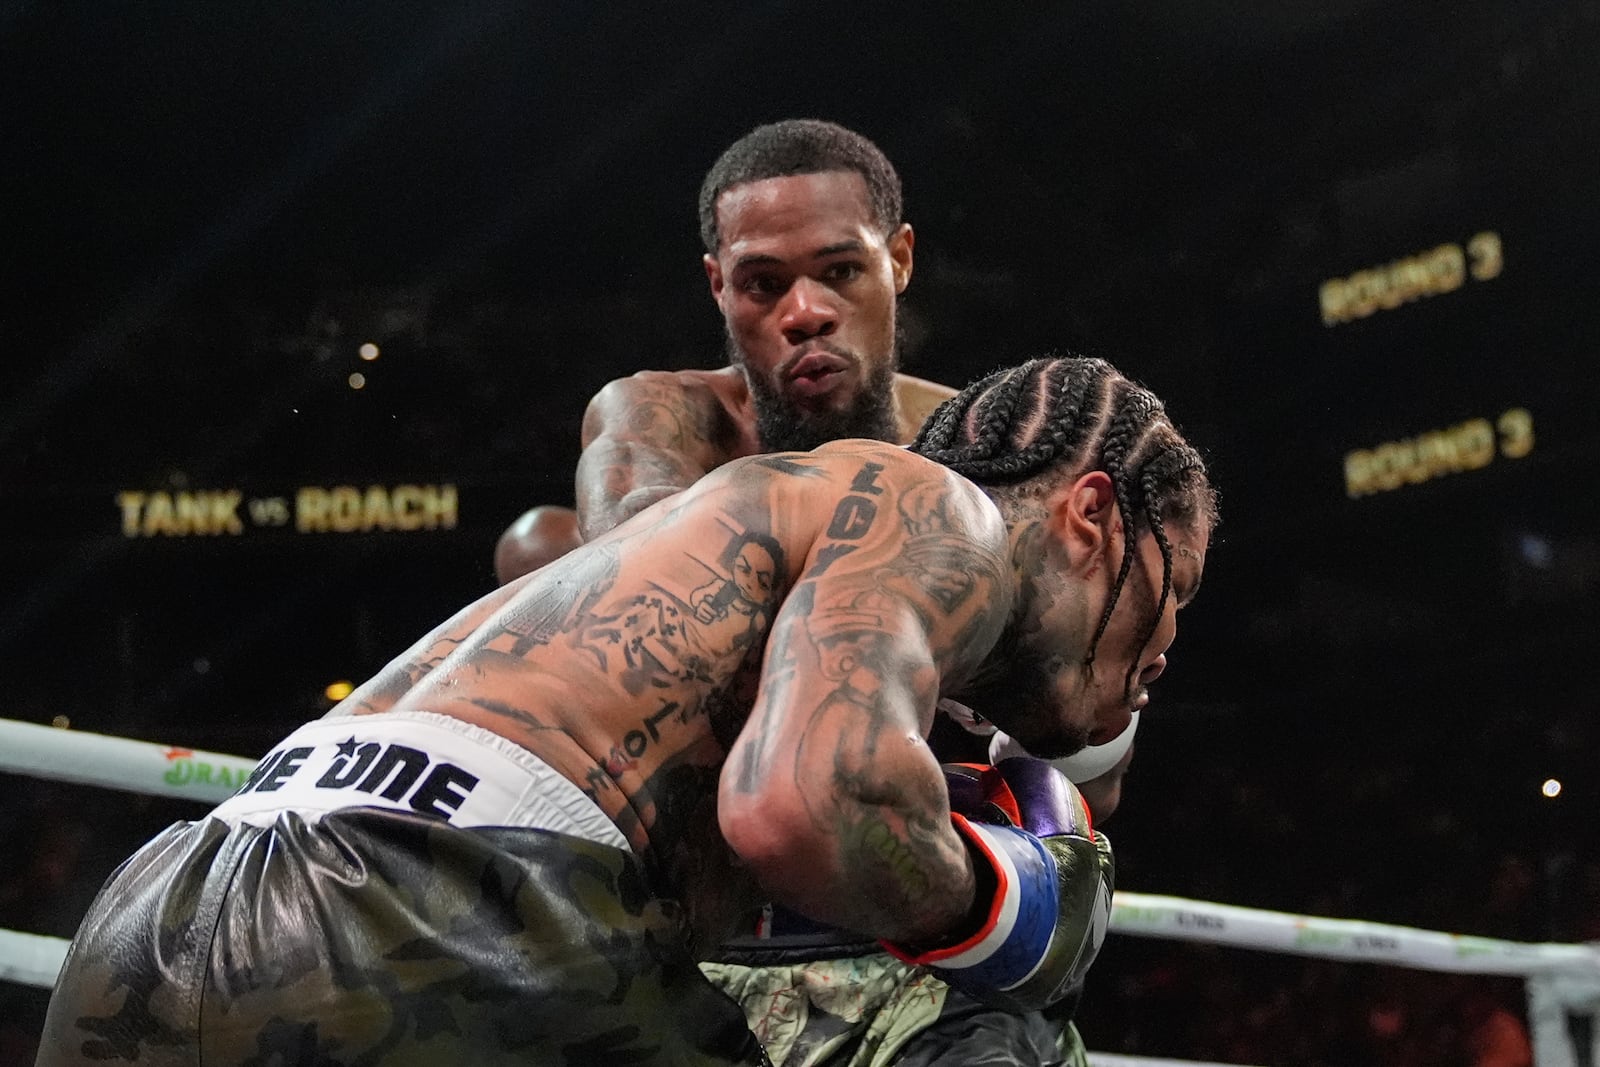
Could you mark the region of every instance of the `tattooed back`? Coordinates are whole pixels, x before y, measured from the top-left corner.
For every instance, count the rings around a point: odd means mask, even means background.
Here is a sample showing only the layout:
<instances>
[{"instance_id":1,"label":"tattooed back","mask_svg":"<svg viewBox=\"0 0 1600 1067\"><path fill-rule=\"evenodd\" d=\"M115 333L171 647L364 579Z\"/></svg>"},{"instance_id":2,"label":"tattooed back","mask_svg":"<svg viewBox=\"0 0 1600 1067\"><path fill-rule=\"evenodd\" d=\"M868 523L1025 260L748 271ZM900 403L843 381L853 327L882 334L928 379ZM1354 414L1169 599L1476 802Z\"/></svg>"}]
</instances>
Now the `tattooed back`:
<instances>
[{"instance_id":1,"label":"tattooed back","mask_svg":"<svg viewBox=\"0 0 1600 1067\"><path fill-rule=\"evenodd\" d=\"M1014 596L1000 515L975 487L936 465L888 444L845 440L808 453L774 454L735 461L599 539L462 610L353 694L334 714L372 714L403 708L449 715L483 726L529 749L583 788L710 926L743 894L716 819L719 785L746 794L817 789L815 762L839 779L823 788L868 789L883 737L925 738L940 690L965 678L996 642ZM923 744L914 757L936 766Z\"/></svg>"}]
</instances>

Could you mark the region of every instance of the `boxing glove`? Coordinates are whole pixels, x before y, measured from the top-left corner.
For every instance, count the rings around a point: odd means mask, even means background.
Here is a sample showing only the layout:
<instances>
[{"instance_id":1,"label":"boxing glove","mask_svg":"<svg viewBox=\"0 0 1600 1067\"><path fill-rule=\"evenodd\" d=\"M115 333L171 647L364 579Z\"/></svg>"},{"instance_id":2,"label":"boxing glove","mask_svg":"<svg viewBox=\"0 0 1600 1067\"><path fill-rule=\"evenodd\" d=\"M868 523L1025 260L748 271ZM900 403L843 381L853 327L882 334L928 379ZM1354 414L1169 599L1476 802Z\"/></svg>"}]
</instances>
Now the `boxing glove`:
<instances>
[{"instance_id":1,"label":"boxing glove","mask_svg":"<svg viewBox=\"0 0 1600 1067\"><path fill-rule=\"evenodd\" d=\"M925 951L886 943L884 948L907 963L928 967L951 984L985 1002L1012 1011L1038 1010L1062 998L1080 983L1099 950L1109 923L1113 878L1113 856L1105 835L1092 830L1088 809L1074 786L1059 772L1044 761L1013 756L994 766L946 765L953 822L967 844L979 874L980 891L991 895L979 927L956 943Z\"/></svg>"}]
</instances>

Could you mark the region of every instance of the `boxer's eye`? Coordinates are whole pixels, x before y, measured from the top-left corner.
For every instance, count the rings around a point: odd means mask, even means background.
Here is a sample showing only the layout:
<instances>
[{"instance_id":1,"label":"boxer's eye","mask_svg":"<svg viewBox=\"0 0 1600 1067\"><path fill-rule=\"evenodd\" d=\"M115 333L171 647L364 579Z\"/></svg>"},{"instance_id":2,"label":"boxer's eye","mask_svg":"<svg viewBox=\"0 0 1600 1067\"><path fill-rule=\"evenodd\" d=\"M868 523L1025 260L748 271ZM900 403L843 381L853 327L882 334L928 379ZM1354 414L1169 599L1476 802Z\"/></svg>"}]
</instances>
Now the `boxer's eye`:
<instances>
[{"instance_id":1,"label":"boxer's eye","mask_svg":"<svg viewBox=\"0 0 1600 1067\"><path fill-rule=\"evenodd\" d=\"M787 288L787 282L775 274L751 274L743 279L740 285L741 290L751 295L760 296L774 296L781 295Z\"/></svg>"}]
</instances>

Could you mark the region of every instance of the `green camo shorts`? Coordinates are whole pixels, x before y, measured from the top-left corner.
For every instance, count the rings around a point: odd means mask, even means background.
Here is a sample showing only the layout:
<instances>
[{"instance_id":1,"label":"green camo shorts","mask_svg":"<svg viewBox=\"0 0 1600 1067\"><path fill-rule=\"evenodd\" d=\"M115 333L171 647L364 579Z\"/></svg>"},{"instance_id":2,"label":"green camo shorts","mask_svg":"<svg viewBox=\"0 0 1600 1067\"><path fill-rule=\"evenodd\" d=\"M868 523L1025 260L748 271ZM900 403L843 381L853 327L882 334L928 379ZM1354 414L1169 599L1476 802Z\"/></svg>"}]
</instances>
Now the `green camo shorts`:
<instances>
[{"instance_id":1,"label":"green camo shorts","mask_svg":"<svg viewBox=\"0 0 1600 1067\"><path fill-rule=\"evenodd\" d=\"M1013 1014L982 1004L920 968L911 967L883 953L751 966L720 961L701 965L713 982L743 1004L749 1024L779 1067L1087 1067L1082 1042L1072 1022L1038 1013Z\"/></svg>"},{"instance_id":2,"label":"green camo shorts","mask_svg":"<svg viewBox=\"0 0 1600 1067\"><path fill-rule=\"evenodd\" d=\"M550 831L500 828L464 829L404 812L352 807L309 822L286 813L264 828L207 819L171 826L122 866L105 885L78 932L52 997L38 1061L40 1067L82 1063L248 1067L363 1065L643 1065L766 1064L766 1058L736 1004L708 984L685 949L679 908L651 892L641 864L626 851Z\"/></svg>"}]
</instances>

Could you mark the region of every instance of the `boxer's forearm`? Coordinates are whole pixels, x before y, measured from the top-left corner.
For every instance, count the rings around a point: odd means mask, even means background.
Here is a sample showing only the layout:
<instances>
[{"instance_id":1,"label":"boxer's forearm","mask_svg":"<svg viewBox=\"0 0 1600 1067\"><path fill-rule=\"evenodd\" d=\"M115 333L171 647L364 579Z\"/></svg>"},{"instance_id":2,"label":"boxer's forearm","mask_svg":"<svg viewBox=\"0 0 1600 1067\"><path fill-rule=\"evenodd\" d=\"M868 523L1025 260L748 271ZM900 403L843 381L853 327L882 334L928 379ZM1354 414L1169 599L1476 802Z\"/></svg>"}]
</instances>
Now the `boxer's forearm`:
<instances>
[{"instance_id":1,"label":"boxer's forearm","mask_svg":"<svg viewBox=\"0 0 1600 1067\"><path fill-rule=\"evenodd\" d=\"M808 917L878 939L924 944L942 941L966 925L977 889L972 860L941 805L876 803L837 793L829 803L788 806L769 793L753 820L733 829L735 849L775 902ZM899 794L896 783L883 783L886 794ZM818 825L818 812L825 809L829 826Z\"/></svg>"},{"instance_id":2,"label":"boxer's forearm","mask_svg":"<svg viewBox=\"0 0 1600 1067\"><path fill-rule=\"evenodd\" d=\"M871 928L861 930L880 939L912 943L940 943L966 926L977 886L971 857L946 814L933 814L924 806L905 812L883 805L860 804L854 812L841 803L839 813L849 824L841 827L842 867L848 874L837 900L844 914L867 918ZM831 917L833 921L849 923L847 919ZM863 900L876 905L862 908Z\"/></svg>"},{"instance_id":3,"label":"boxer's forearm","mask_svg":"<svg viewBox=\"0 0 1600 1067\"><path fill-rule=\"evenodd\" d=\"M937 676L915 613L846 579L835 600L820 578L787 602L769 637L761 692L724 768L718 815L727 838L778 902L809 916L875 937L922 942L944 936L967 912L975 891L972 860L951 822L942 773L924 740L924 722L936 696Z\"/></svg>"}]
</instances>

